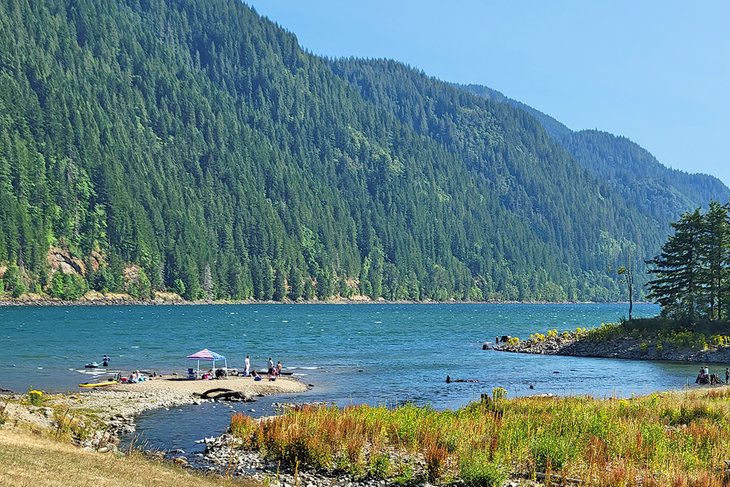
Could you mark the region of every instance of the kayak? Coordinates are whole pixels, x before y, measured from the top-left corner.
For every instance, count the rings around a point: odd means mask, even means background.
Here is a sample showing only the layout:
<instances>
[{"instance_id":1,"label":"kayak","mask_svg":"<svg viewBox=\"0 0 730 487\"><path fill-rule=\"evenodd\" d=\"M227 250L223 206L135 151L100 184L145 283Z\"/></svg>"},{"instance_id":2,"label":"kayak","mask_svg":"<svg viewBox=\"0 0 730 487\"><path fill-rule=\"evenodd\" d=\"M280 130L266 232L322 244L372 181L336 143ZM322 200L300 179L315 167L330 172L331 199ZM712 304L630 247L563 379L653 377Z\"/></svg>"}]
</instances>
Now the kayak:
<instances>
[{"instance_id":1,"label":"kayak","mask_svg":"<svg viewBox=\"0 0 730 487\"><path fill-rule=\"evenodd\" d=\"M90 383L83 383L79 384L79 387L89 388L94 387L102 387L114 385L118 384L118 382L116 381L104 381L106 382Z\"/></svg>"}]
</instances>

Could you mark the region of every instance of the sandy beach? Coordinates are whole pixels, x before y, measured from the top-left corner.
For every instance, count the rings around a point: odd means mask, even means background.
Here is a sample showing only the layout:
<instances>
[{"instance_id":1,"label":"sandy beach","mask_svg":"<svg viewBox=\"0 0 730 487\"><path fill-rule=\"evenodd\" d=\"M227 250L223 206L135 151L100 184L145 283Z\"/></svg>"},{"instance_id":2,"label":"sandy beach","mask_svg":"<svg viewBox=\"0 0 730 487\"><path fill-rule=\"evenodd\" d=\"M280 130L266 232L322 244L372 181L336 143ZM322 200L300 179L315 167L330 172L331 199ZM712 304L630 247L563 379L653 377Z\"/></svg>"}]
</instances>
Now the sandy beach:
<instances>
[{"instance_id":1,"label":"sandy beach","mask_svg":"<svg viewBox=\"0 0 730 487\"><path fill-rule=\"evenodd\" d=\"M303 392L307 390L307 386L295 379L281 375L274 381L269 381L264 375L261 381L254 381L251 377L233 376L224 379L206 380L191 380L173 375L162 375L164 376L153 377L148 380L136 383L121 383L117 385L108 387L108 389L119 391L154 392L164 392L181 393L189 395L200 394L214 388L225 388L240 392L245 396L270 395L275 394Z\"/></svg>"},{"instance_id":2,"label":"sandy beach","mask_svg":"<svg viewBox=\"0 0 730 487\"><path fill-rule=\"evenodd\" d=\"M133 428L134 416L144 411L152 409L177 407L181 405L198 404L204 401L199 396L210 389L223 388L238 392L248 400L254 400L258 396L303 392L307 390L307 385L291 377L280 377L271 382L265 377L260 381L255 381L250 377L234 377L212 380L189 380L180 376L169 375L148 378L144 381L136 383L121 383L116 385L82 390L76 393L56 396L53 401L57 404L62 404L74 409L82 408L96 411L104 422L120 420Z\"/></svg>"}]
</instances>

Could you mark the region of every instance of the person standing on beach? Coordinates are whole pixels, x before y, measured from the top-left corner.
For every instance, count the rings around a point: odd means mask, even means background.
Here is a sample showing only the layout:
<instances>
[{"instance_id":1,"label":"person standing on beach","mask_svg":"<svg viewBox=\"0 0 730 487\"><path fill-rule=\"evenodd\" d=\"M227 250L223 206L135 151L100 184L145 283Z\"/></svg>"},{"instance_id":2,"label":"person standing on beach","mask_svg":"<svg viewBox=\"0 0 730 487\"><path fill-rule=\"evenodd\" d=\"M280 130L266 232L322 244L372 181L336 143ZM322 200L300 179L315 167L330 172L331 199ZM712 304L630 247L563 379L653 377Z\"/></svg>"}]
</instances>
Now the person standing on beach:
<instances>
[{"instance_id":1,"label":"person standing on beach","mask_svg":"<svg viewBox=\"0 0 730 487\"><path fill-rule=\"evenodd\" d=\"M725 382L726 384L730 384L730 368L726 368L725 375Z\"/></svg>"},{"instance_id":2,"label":"person standing on beach","mask_svg":"<svg viewBox=\"0 0 730 487\"><path fill-rule=\"evenodd\" d=\"M274 365L273 361L271 357L269 357L268 362L268 374L270 375L274 373Z\"/></svg>"},{"instance_id":3,"label":"person standing on beach","mask_svg":"<svg viewBox=\"0 0 730 487\"><path fill-rule=\"evenodd\" d=\"M250 359L248 353L245 358L245 370L244 374L245 376L249 376L250 374Z\"/></svg>"}]
</instances>

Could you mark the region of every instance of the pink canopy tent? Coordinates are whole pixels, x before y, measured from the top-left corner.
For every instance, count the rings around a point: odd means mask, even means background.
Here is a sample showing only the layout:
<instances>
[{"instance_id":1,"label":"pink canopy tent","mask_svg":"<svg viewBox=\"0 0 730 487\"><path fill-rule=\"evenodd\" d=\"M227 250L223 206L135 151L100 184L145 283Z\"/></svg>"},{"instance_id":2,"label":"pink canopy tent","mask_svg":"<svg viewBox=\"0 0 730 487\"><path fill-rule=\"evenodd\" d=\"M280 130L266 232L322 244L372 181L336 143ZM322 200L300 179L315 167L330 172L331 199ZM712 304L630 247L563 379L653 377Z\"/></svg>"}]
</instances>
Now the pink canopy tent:
<instances>
[{"instance_id":1,"label":"pink canopy tent","mask_svg":"<svg viewBox=\"0 0 730 487\"><path fill-rule=\"evenodd\" d=\"M187 360L197 360L197 376L200 377L200 361L212 361L213 376L215 376L215 368L216 361L224 361L224 365L227 370L227 362L226 357L215 352L211 351L206 348L200 351L186 357Z\"/></svg>"}]
</instances>

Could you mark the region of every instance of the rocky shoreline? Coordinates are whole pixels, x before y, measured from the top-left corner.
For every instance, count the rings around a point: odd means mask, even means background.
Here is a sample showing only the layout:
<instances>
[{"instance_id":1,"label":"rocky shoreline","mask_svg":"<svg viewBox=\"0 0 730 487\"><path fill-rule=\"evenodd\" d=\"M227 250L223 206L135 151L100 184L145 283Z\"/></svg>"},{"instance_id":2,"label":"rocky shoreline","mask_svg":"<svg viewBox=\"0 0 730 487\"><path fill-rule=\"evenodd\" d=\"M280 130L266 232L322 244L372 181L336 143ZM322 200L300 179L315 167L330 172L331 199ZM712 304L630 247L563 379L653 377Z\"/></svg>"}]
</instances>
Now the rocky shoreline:
<instances>
[{"instance_id":1,"label":"rocky shoreline","mask_svg":"<svg viewBox=\"0 0 730 487\"><path fill-rule=\"evenodd\" d=\"M185 381L172 378L162 378L158 377L138 384L120 385L107 388L63 394L45 395L39 405L28 405L28 394L4 393L0 412L15 425L24 425L49 432L57 432L68 427L73 441L83 449L97 451L102 453L117 452L122 435L133 433L136 428L135 420L138 415L146 411L190 405L198 405L216 400L204 398L204 392L217 386L225 386L239 393L231 399L238 402L252 402L257 397L282 393L293 393L306 391L308 386L294 379L283 377L274 382L266 381L256 382L248 378L232 378L222 381ZM187 459L175 462L188 464ZM157 457L157 452L147 452Z\"/></svg>"},{"instance_id":2,"label":"rocky shoreline","mask_svg":"<svg viewBox=\"0 0 730 487\"><path fill-rule=\"evenodd\" d=\"M486 348L498 351L520 353L585 357L612 358L702 363L714 363L725 364L730 363L730 347L711 346L701 350L689 347L667 346L660 337L637 338L624 336L601 340L591 338L590 335L581 335L574 333L564 333L551 336L530 339L522 341L513 340L495 345L485 345Z\"/></svg>"},{"instance_id":3,"label":"rocky shoreline","mask_svg":"<svg viewBox=\"0 0 730 487\"><path fill-rule=\"evenodd\" d=\"M201 441L206 444L206 449L200 458L209 464L205 469L209 472L224 476L233 475L244 476L260 483L276 487L293 487L297 486L316 487L383 487L394 483L388 479L356 478L348 476L336 475L323 471L315 471L303 470L295 473L285 469L275 462L266 460L259 453L241 449L242 440L226 433L218 437L207 438ZM546 484L524 478L515 478L507 481L502 487L538 487ZM418 470L425 472L426 468L426 460L420 455L416 460ZM425 480L418 483L409 485L428 487L432 485ZM464 484L460 480L448 484L457 487ZM555 478L554 483L563 479Z\"/></svg>"}]
</instances>

